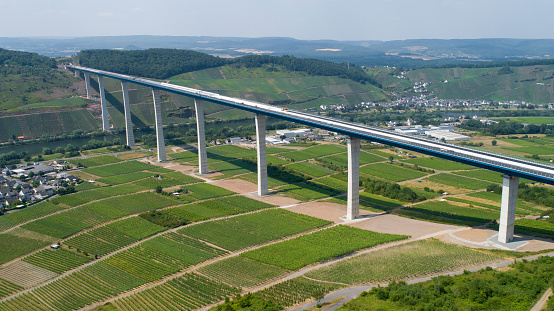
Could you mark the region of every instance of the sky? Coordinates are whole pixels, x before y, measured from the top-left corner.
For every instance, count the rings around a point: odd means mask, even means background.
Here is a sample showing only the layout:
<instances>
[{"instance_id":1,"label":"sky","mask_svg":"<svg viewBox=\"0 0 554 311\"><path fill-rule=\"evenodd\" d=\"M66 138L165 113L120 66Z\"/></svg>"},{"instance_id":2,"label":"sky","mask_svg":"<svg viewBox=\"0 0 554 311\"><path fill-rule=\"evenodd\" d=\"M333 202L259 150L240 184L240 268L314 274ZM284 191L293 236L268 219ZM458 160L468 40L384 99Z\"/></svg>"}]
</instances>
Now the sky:
<instances>
[{"instance_id":1,"label":"sky","mask_svg":"<svg viewBox=\"0 0 554 311\"><path fill-rule=\"evenodd\" d=\"M507 38L552 39L554 26L554 1L549 0L320 0L108 0L83 1L79 0L0 0L0 37L61 37L143 35L246 37L288 37L307 40L331 39L336 40L369 40L440 39Z\"/></svg>"}]
</instances>

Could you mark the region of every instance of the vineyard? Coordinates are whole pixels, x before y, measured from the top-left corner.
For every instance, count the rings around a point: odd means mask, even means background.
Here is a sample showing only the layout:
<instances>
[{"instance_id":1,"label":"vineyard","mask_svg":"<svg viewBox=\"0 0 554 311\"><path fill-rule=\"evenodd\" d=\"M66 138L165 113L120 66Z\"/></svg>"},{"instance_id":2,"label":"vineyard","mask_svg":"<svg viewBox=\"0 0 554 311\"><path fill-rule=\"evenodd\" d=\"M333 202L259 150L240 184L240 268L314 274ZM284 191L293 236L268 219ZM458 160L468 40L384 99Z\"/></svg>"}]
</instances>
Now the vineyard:
<instances>
[{"instance_id":1,"label":"vineyard","mask_svg":"<svg viewBox=\"0 0 554 311\"><path fill-rule=\"evenodd\" d=\"M436 240L420 240L368 253L333 264L308 273L307 276L315 279L349 284L372 283L409 278L431 273L483 264L499 259L500 257L452 244L443 243Z\"/></svg>"},{"instance_id":2,"label":"vineyard","mask_svg":"<svg viewBox=\"0 0 554 311\"><path fill-rule=\"evenodd\" d=\"M287 166L287 167L300 172L306 174L316 177L320 177L331 174L335 173L335 172L331 170L321 166L308 162L301 162L297 163L294 163Z\"/></svg>"},{"instance_id":3,"label":"vineyard","mask_svg":"<svg viewBox=\"0 0 554 311\"><path fill-rule=\"evenodd\" d=\"M400 166L384 163L380 163L378 164L371 164L364 166L360 168L360 172L394 181L401 181L419 178L428 174L422 172L400 167Z\"/></svg>"},{"instance_id":4,"label":"vineyard","mask_svg":"<svg viewBox=\"0 0 554 311\"><path fill-rule=\"evenodd\" d=\"M206 201L185 205L175 207L162 211L162 213L166 213L177 217L189 222L194 222L222 216L231 215L272 207L272 205L244 197L245 196L232 196L230 197L224 197Z\"/></svg>"},{"instance_id":5,"label":"vineyard","mask_svg":"<svg viewBox=\"0 0 554 311\"><path fill-rule=\"evenodd\" d=\"M310 264L326 260L350 253L354 251L397 240L407 238L405 235L383 234L342 225L338 225L325 230L319 231L290 240L270 245L251 251L242 254L242 255L254 260L291 270L295 270Z\"/></svg>"},{"instance_id":6,"label":"vineyard","mask_svg":"<svg viewBox=\"0 0 554 311\"><path fill-rule=\"evenodd\" d=\"M318 161L331 164L340 166L346 169L348 166L348 159L346 153L341 153L343 154L338 154L320 158L318 158ZM371 163L384 161L385 159L381 157L367 152L361 151L359 160L361 165L363 165Z\"/></svg>"},{"instance_id":7,"label":"vineyard","mask_svg":"<svg viewBox=\"0 0 554 311\"><path fill-rule=\"evenodd\" d=\"M213 279L237 287L252 287L287 273L285 269L255 261L242 256L237 256L222 260L201 268L197 271Z\"/></svg>"},{"instance_id":8,"label":"vineyard","mask_svg":"<svg viewBox=\"0 0 554 311\"><path fill-rule=\"evenodd\" d=\"M402 160L402 161L420 166L429 168L437 170L443 170L447 171L454 170L471 170L475 167L464 164L447 160L442 159L435 157L424 157L422 158L410 159Z\"/></svg>"},{"instance_id":9,"label":"vineyard","mask_svg":"<svg viewBox=\"0 0 554 311\"><path fill-rule=\"evenodd\" d=\"M295 151L289 152L282 154L284 156L294 161L301 161L309 159L316 158L333 154L344 152L347 150L344 146L332 144L326 144L324 145L318 145L302 150Z\"/></svg>"},{"instance_id":10,"label":"vineyard","mask_svg":"<svg viewBox=\"0 0 554 311\"><path fill-rule=\"evenodd\" d=\"M312 297L313 293L317 291L326 294L332 291L345 287L344 285L321 282L307 279L302 277L298 277L275 285L269 288L256 293L266 300L271 301L285 307L289 307L306 300Z\"/></svg>"},{"instance_id":11,"label":"vineyard","mask_svg":"<svg viewBox=\"0 0 554 311\"><path fill-rule=\"evenodd\" d=\"M499 215L497 212L477 207L465 207L438 201L430 201L420 204L393 211L394 214L405 215L431 221L441 222L459 225L480 225L498 219Z\"/></svg>"},{"instance_id":12,"label":"vineyard","mask_svg":"<svg viewBox=\"0 0 554 311\"><path fill-rule=\"evenodd\" d=\"M0 232L28 221L44 216L45 216L64 209L60 206L56 205L46 201L25 208L21 210L0 216Z\"/></svg>"},{"instance_id":13,"label":"vineyard","mask_svg":"<svg viewBox=\"0 0 554 311\"><path fill-rule=\"evenodd\" d=\"M529 219L519 219L515 221L515 226L514 230L516 233L548 238L553 240L554 236L554 224L545 221L541 221Z\"/></svg>"},{"instance_id":14,"label":"vineyard","mask_svg":"<svg viewBox=\"0 0 554 311\"><path fill-rule=\"evenodd\" d=\"M120 220L76 236L66 241L65 244L69 246L83 251L92 254L101 256L127 245L145 238L156 233L163 231L165 228L152 223L139 217L133 217Z\"/></svg>"},{"instance_id":15,"label":"vineyard","mask_svg":"<svg viewBox=\"0 0 554 311\"><path fill-rule=\"evenodd\" d=\"M23 288L8 281L1 279L0 280L0 299L10 295L11 294L18 291L22 290Z\"/></svg>"},{"instance_id":16,"label":"vineyard","mask_svg":"<svg viewBox=\"0 0 554 311\"><path fill-rule=\"evenodd\" d=\"M163 310L185 310L196 309L201 307L221 300L225 297L232 296L240 291L239 289L217 282L211 280L193 273L189 273L160 285L131 296L116 300L112 303L119 309L124 311L145 310L150 310L154 311Z\"/></svg>"},{"instance_id":17,"label":"vineyard","mask_svg":"<svg viewBox=\"0 0 554 311\"><path fill-rule=\"evenodd\" d=\"M481 189L485 188L490 185L490 182L480 180L476 179L453 175L449 174L441 173L442 174L433 175L427 178L427 180L445 185L461 188L473 190Z\"/></svg>"},{"instance_id":18,"label":"vineyard","mask_svg":"<svg viewBox=\"0 0 554 311\"><path fill-rule=\"evenodd\" d=\"M113 164L90 168L82 170L83 172L101 177L105 177L130 173L147 170L154 172L171 172L171 171L145 163L136 161L128 161L124 162Z\"/></svg>"},{"instance_id":19,"label":"vineyard","mask_svg":"<svg viewBox=\"0 0 554 311\"><path fill-rule=\"evenodd\" d=\"M183 187L188 191L188 195L192 197L197 200L202 200L235 194L235 193L226 189L209 184L205 183L199 183Z\"/></svg>"},{"instance_id":20,"label":"vineyard","mask_svg":"<svg viewBox=\"0 0 554 311\"><path fill-rule=\"evenodd\" d=\"M156 177L143 179L134 183L139 186L149 189L154 189L159 186L163 188L181 185L185 185L202 181L203 180L190 176L186 175L180 172L172 172L168 173L161 174L157 179Z\"/></svg>"},{"instance_id":21,"label":"vineyard","mask_svg":"<svg viewBox=\"0 0 554 311\"><path fill-rule=\"evenodd\" d=\"M70 251L62 248L56 250L50 249L46 249L24 258L23 261L34 265L54 272L59 274L77 267L88 262L92 260L91 258L82 255L75 252Z\"/></svg>"},{"instance_id":22,"label":"vineyard","mask_svg":"<svg viewBox=\"0 0 554 311\"><path fill-rule=\"evenodd\" d=\"M302 182L295 184L287 185L280 188L279 187L279 191L285 192L286 195L302 201L309 201L323 198L340 194L341 192L327 186L322 185L308 182Z\"/></svg>"},{"instance_id":23,"label":"vineyard","mask_svg":"<svg viewBox=\"0 0 554 311\"><path fill-rule=\"evenodd\" d=\"M316 218L291 212L281 209L272 209L263 211L205 223L189 226L178 231L188 236L203 240L228 250L234 251L284 237L290 235L328 225L330 222Z\"/></svg>"},{"instance_id":24,"label":"vineyard","mask_svg":"<svg viewBox=\"0 0 554 311\"><path fill-rule=\"evenodd\" d=\"M123 160L113 156L107 155L103 156L99 156L80 159L70 160L69 162L75 165L81 164L82 166L86 168L115 163L122 162Z\"/></svg>"},{"instance_id":25,"label":"vineyard","mask_svg":"<svg viewBox=\"0 0 554 311\"><path fill-rule=\"evenodd\" d=\"M148 172L138 171L140 172L137 172L112 176L101 178L95 181L110 185L116 185L130 182L154 176L154 173Z\"/></svg>"},{"instance_id":26,"label":"vineyard","mask_svg":"<svg viewBox=\"0 0 554 311\"><path fill-rule=\"evenodd\" d=\"M104 187L100 188L57 197L49 201L54 204L61 204L69 206L76 206L91 202L92 201L99 200L119 195L123 195L137 192L143 190L135 185L123 184L125 185L121 185L109 187Z\"/></svg>"},{"instance_id":27,"label":"vineyard","mask_svg":"<svg viewBox=\"0 0 554 311\"><path fill-rule=\"evenodd\" d=\"M365 209L376 212L388 211L392 208L403 205L403 202L374 194L366 192L361 192L359 196L359 200L360 208ZM347 196L342 196L328 200L328 202L336 203L344 205L348 204L347 203Z\"/></svg>"}]
</instances>

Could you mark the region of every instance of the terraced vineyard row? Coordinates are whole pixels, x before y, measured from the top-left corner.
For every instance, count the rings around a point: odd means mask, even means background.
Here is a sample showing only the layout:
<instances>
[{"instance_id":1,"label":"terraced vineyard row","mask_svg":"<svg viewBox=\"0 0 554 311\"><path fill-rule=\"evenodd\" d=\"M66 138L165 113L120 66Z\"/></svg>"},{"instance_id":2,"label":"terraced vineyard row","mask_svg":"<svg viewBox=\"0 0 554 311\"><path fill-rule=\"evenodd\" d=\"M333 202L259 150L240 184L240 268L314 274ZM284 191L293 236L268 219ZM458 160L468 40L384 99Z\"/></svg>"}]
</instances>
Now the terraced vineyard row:
<instances>
[{"instance_id":1,"label":"terraced vineyard row","mask_svg":"<svg viewBox=\"0 0 554 311\"><path fill-rule=\"evenodd\" d=\"M351 284L368 283L395 280L431 273L480 264L496 260L499 256L481 252L453 244L448 244L433 240L421 240L376 251L338 262L332 265L307 273L308 277L327 281Z\"/></svg>"},{"instance_id":2,"label":"terraced vineyard row","mask_svg":"<svg viewBox=\"0 0 554 311\"><path fill-rule=\"evenodd\" d=\"M62 273L77 267L88 262L93 259L74 252L61 248L56 250L50 249L46 249L32 255L24 258L23 261L57 273Z\"/></svg>"},{"instance_id":3,"label":"terraced vineyard row","mask_svg":"<svg viewBox=\"0 0 554 311\"><path fill-rule=\"evenodd\" d=\"M234 288L219 282L215 282L209 279L193 273L189 273L160 285L131 296L114 301L113 304L122 310L150 310L154 311L163 310L185 310L196 309L209 304L216 302L240 292L239 288Z\"/></svg>"}]
</instances>

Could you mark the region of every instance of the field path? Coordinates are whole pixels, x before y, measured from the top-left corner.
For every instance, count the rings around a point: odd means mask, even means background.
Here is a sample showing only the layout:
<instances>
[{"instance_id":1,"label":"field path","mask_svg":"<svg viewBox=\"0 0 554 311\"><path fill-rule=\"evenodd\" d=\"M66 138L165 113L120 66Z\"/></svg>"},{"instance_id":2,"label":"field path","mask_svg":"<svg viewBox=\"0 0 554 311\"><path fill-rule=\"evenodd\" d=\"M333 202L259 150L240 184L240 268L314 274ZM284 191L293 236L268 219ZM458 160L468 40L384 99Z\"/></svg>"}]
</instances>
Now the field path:
<instances>
[{"instance_id":1,"label":"field path","mask_svg":"<svg viewBox=\"0 0 554 311\"><path fill-rule=\"evenodd\" d=\"M543 309L546 305L549 298L552 294L552 288L548 288L546 291L537 302L530 310L531 311L539 311Z\"/></svg>"}]
</instances>

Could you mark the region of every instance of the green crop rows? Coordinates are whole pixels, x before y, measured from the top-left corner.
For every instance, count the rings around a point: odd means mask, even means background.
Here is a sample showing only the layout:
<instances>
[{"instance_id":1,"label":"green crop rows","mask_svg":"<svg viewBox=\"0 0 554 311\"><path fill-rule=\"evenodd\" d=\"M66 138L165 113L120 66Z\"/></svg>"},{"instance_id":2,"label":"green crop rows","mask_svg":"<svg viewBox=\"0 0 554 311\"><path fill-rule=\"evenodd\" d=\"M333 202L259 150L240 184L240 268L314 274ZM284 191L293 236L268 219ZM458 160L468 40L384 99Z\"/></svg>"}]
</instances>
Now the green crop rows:
<instances>
[{"instance_id":1,"label":"green crop rows","mask_svg":"<svg viewBox=\"0 0 554 311\"><path fill-rule=\"evenodd\" d=\"M10 295L11 294L15 292L19 291L23 289L22 287L12 283L3 279L0 279L0 299Z\"/></svg>"},{"instance_id":2,"label":"green crop rows","mask_svg":"<svg viewBox=\"0 0 554 311\"><path fill-rule=\"evenodd\" d=\"M167 213L181 218L189 222L193 222L218 217L237 214L265 208L272 207L272 205L244 197L245 196L234 196L230 197L225 197L176 207L162 211L162 213Z\"/></svg>"},{"instance_id":3,"label":"green crop rows","mask_svg":"<svg viewBox=\"0 0 554 311\"><path fill-rule=\"evenodd\" d=\"M190 176L186 175L180 172L171 172L160 175L161 179L157 178L149 178L138 181L133 184L135 184L148 189L154 189L159 186L163 188L181 185L185 185L202 181L203 180Z\"/></svg>"},{"instance_id":4,"label":"green crop rows","mask_svg":"<svg viewBox=\"0 0 554 311\"><path fill-rule=\"evenodd\" d=\"M501 258L495 255L484 253L453 244L448 244L433 240L420 240L372 252L338 262L308 273L306 276L321 280L351 284L368 283L413 277L424 274L432 273L489 262Z\"/></svg>"},{"instance_id":5,"label":"green crop rows","mask_svg":"<svg viewBox=\"0 0 554 311\"><path fill-rule=\"evenodd\" d=\"M335 172L331 170L321 166L308 162L300 162L298 163L294 163L287 166L288 167L294 170L316 177L320 177L331 174L335 173Z\"/></svg>"},{"instance_id":6,"label":"green crop rows","mask_svg":"<svg viewBox=\"0 0 554 311\"><path fill-rule=\"evenodd\" d=\"M402 215L411 216L415 216L422 219L461 225L477 225L486 223L499 218L499 213L479 208L464 207L447 203L448 202L430 201L415 205L411 207L406 207L400 210L395 210L394 212ZM415 212L415 214L411 214L410 212Z\"/></svg>"},{"instance_id":7,"label":"green crop rows","mask_svg":"<svg viewBox=\"0 0 554 311\"><path fill-rule=\"evenodd\" d=\"M143 190L135 185L126 184L110 187L104 187L96 189L90 190L85 191L63 196L52 199L51 202L55 204L62 204L70 206L75 206L91 202L92 201L99 200L107 198L114 196L128 194Z\"/></svg>"},{"instance_id":8,"label":"green crop rows","mask_svg":"<svg viewBox=\"0 0 554 311\"><path fill-rule=\"evenodd\" d=\"M113 156L107 155L103 155L105 156L99 156L80 159L78 159L70 160L69 162L75 165L81 164L82 165L87 168L92 167L103 165L116 163L124 161L121 159Z\"/></svg>"},{"instance_id":9,"label":"green crop rows","mask_svg":"<svg viewBox=\"0 0 554 311\"><path fill-rule=\"evenodd\" d=\"M128 215L179 204L177 200L153 193L138 193L126 196L115 197L100 201L93 202L68 211L43 218L27 224L23 226L24 228L54 237L63 238L67 237L86 228L100 224L104 222Z\"/></svg>"},{"instance_id":10,"label":"green crop rows","mask_svg":"<svg viewBox=\"0 0 554 311\"><path fill-rule=\"evenodd\" d=\"M237 175L251 172L256 171L256 167L246 162L239 160L227 162L221 162L210 164L209 166L211 171L217 171L223 174L222 176L218 176L218 178L224 178L231 177Z\"/></svg>"},{"instance_id":11,"label":"green crop rows","mask_svg":"<svg viewBox=\"0 0 554 311\"><path fill-rule=\"evenodd\" d=\"M222 260L199 269L199 272L213 279L238 287L253 287L283 274L287 272L287 270L252 260L242 256L237 256Z\"/></svg>"},{"instance_id":12,"label":"green crop rows","mask_svg":"<svg viewBox=\"0 0 554 311\"><path fill-rule=\"evenodd\" d=\"M13 235L13 231L8 232L0 235L0 249L3 249L0 253L0 264L7 262L13 259L37 249L38 249L47 245L54 241L54 238L48 241L37 238L17 236L18 235Z\"/></svg>"},{"instance_id":13,"label":"green crop rows","mask_svg":"<svg viewBox=\"0 0 554 311\"><path fill-rule=\"evenodd\" d=\"M345 287L344 285L316 281L307 279L302 277L298 277L278 284L257 293L258 294L267 301L271 301L285 307L289 307L304 301L312 297L313 293L317 291L326 294L337 289Z\"/></svg>"},{"instance_id":14,"label":"green crop rows","mask_svg":"<svg viewBox=\"0 0 554 311\"><path fill-rule=\"evenodd\" d=\"M135 161L127 161L125 162L107 165L82 170L83 172L102 177L113 176L115 175L126 174L146 170L154 169L158 172L159 168L155 166L141 162Z\"/></svg>"},{"instance_id":15,"label":"green crop rows","mask_svg":"<svg viewBox=\"0 0 554 311\"><path fill-rule=\"evenodd\" d=\"M35 204L24 209L0 216L0 232L25 222L47 215L63 209L62 207L53 204L49 202L40 202L42 203Z\"/></svg>"},{"instance_id":16,"label":"green crop rows","mask_svg":"<svg viewBox=\"0 0 554 311\"><path fill-rule=\"evenodd\" d=\"M178 231L194 238L198 238L232 251L263 243L283 237L330 224L330 222L316 218L291 212L281 209L272 209L255 213L189 226Z\"/></svg>"},{"instance_id":17,"label":"green crop rows","mask_svg":"<svg viewBox=\"0 0 554 311\"><path fill-rule=\"evenodd\" d=\"M199 183L183 187L188 191L189 191L188 195L198 200L202 200L206 199L235 194L235 192L230 191L220 187L215 186L210 184L203 183Z\"/></svg>"},{"instance_id":18,"label":"green crop rows","mask_svg":"<svg viewBox=\"0 0 554 311\"><path fill-rule=\"evenodd\" d=\"M153 176L155 174L150 172L144 172L140 171L138 172L137 172L112 176L101 178L97 180L96 181L111 185L116 185L124 183L126 183Z\"/></svg>"},{"instance_id":19,"label":"green crop rows","mask_svg":"<svg viewBox=\"0 0 554 311\"><path fill-rule=\"evenodd\" d=\"M320 158L318 158L318 162L319 161L336 165L346 168L348 167L348 158L346 153L341 153L343 154L338 154ZM376 162L384 161L387 159L362 151L360 153L360 165L363 165Z\"/></svg>"},{"instance_id":20,"label":"green crop rows","mask_svg":"<svg viewBox=\"0 0 554 311\"><path fill-rule=\"evenodd\" d=\"M359 196L360 207L371 211L378 212L386 211L398 206L402 206L403 202L374 194L369 193L365 192L361 192ZM347 205L347 196L340 196L342 197L334 198L327 201L329 202L336 203L344 205Z\"/></svg>"},{"instance_id":21,"label":"green crop rows","mask_svg":"<svg viewBox=\"0 0 554 311\"><path fill-rule=\"evenodd\" d=\"M360 172L366 173L375 176L383 178L394 181L401 181L419 178L428 174L422 172L410 169L403 168L399 166L383 163L379 163L377 164L372 164L364 166L360 168Z\"/></svg>"},{"instance_id":22,"label":"green crop rows","mask_svg":"<svg viewBox=\"0 0 554 311\"><path fill-rule=\"evenodd\" d=\"M298 199L302 201L309 201L336 195L340 194L341 192L329 187L309 182L296 183L298 184L287 185L280 188L279 187L279 191L284 191L290 196L294 198Z\"/></svg>"},{"instance_id":23,"label":"green crop rows","mask_svg":"<svg viewBox=\"0 0 554 311\"><path fill-rule=\"evenodd\" d=\"M57 273L62 273L69 270L79 266L92 260L92 259L71 251L61 248L56 250L50 249L46 249L34 254L24 258L24 261Z\"/></svg>"},{"instance_id":24,"label":"green crop rows","mask_svg":"<svg viewBox=\"0 0 554 311\"><path fill-rule=\"evenodd\" d=\"M474 190L485 188L490 185L490 182L459 176L444 173L440 173L442 174L433 175L427 178L427 180L438 183L450 186Z\"/></svg>"},{"instance_id":25,"label":"green crop rows","mask_svg":"<svg viewBox=\"0 0 554 311\"><path fill-rule=\"evenodd\" d=\"M152 223L139 217L133 217L117 221L106 226L100 227L74 237L64 243L67 245L95 255L104 255L124 246L145 238L161 231L165 230L165 228Z\"/></svg>"},{"instance_id":26,"label":"green crop rows","mask_svg":"<svg viewBox=\"0 0 554 311\"><path fill-rule=\"evenodd\" d=\"M331 144L327 144L323 145L318 145L302 150L289 152L282 155L295 161L300 161L324 156L342 152L345 152L346 150L344 146Z\"/></svg>"},{"instance_id":27,"label":"green crop rows","mask_svg":"<svg viewBox=\"0 0 554 311\"><path fill-rule=\"evenodd\" d=\"M519 219L515 221L515 227L514 229L516 233L529 235L548 238L553 240L554 236L554 224L543 221L528 219Z\"/></svg>"},{"instance_id":28,"label":"green crop rows","mask_svg":"<svg viewBox=\"0 0 554 311\"><path fill-rule=\"evenodd\" d=\"M353 252L357 250L374 246L380 244L406 238L406 236L390 234L383 234L341 225L334 227L290 240L266 246L262 248L244 253L242 254L249 258L262 262L292 270L295 270L312 263L322 261Z\"/></svg>"},{"instance_id":29,"label":"green crop rows","mask_svg":"<svg viewBox=\"0 0 554 311\"><path fill-rule=\"evenodd\" d=\"M146 290L137 294L116 300L113 304L119 309L124 311L145 310L150 310L154 311L161 310L188 310L197 309L223 299L224 297L231 296L241 291L237 288L234 288L219 282L215 282L206 278L193 273L189 273L158 286Z\"/></svg>"},{"instance_id":30,"label":"green crop rows","mask_svg":"<svg viewBox=\"0 0 554 311\"><path fill-rule=\"evenodd\" d=\"M435 157L430 158L426 157L422 158L411 159L401 160L404 162L415 164L420 166L438 170L467 170L475 168L468 165L447 160L442 159Z\"/></svg>"}]
</instances>

